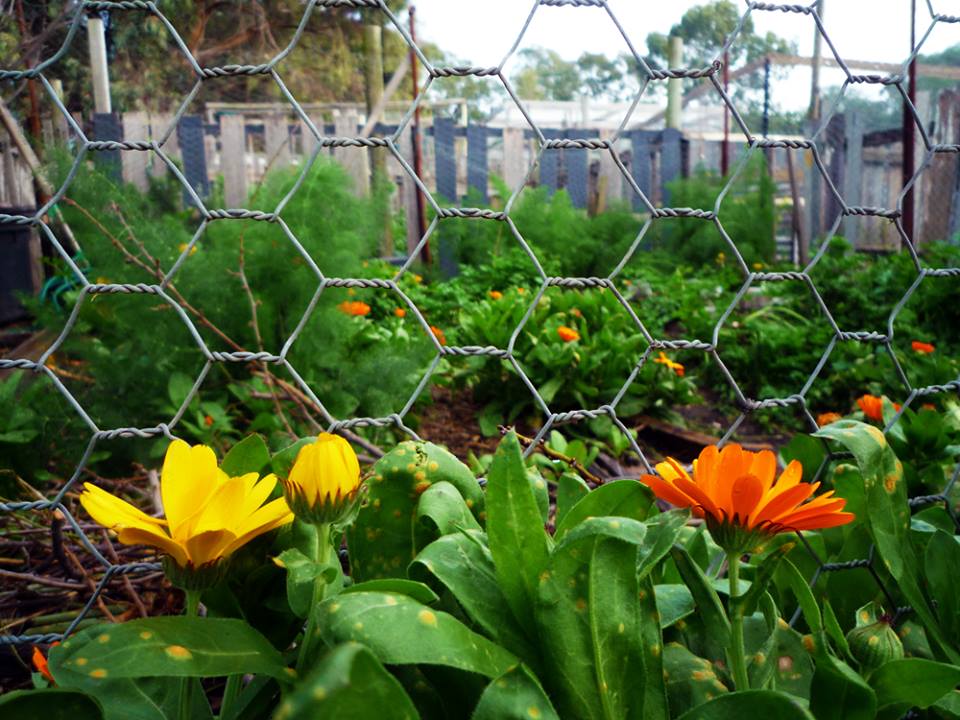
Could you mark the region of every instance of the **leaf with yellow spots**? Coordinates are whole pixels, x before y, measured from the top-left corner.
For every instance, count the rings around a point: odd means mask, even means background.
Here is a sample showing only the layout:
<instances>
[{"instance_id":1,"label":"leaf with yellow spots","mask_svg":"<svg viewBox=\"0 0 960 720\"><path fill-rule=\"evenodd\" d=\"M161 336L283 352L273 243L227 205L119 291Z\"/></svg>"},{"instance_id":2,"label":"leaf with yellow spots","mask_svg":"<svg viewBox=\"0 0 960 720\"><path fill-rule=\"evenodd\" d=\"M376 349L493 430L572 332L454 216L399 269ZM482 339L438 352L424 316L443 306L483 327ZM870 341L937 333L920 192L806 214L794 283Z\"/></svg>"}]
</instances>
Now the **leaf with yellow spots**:
<instances>
[{"instance_id":1,"label":"leaf with yellow spots","mask_svg":"<svg viewBox=\"0 0 960 720\"><path fill-rule=\"evenodd\" d=\"M387 717L399 720L416 720L420 717L415 706L398 680L386 670L369 649L357 643L346 643L333 649L279 705L273 720L313 720L317 718L370 718Z\"/></svg>"},{"instance_id":2,"label":"leaf with yellow spots","mask_svg":"<svg viewBox=\"0 0 960 720\"><path fill-rule=\"evenodd\" d=\"M101 671L105 679L153 677L215 677L249 673L266 675L288 681L282 656L263 636L243 621L233 619L184 617L156 617L117 624L92 626L72 636L69 646L57 646L50 651L49 664L55 679L62 670L72 674L79 670L82 658L84 672L92 668Z\"/></svg>"},{"instance_id":3,"label":"leaf with yellow spots","mask_svg":"<svg viewBox=\"0 0 960 720\"><path fill-rule=\"evenodd\" d=\"M511 669L491 682L483 692L470 720L560 720L544 690L534 676L526 667L521 665Z\"/></svg>"},{"instance_id":4,"label":"leaf with yellow spots","mask_svg":"<svg viewBox=\"0 0 960 720\"><path fill-rule=\"evenodd\" d=\"M318 626L325 640L332 645L351 641L364 643L382 663L400 665L421 664L444 665L495 678L519 661L513 654L470 629L450 614L432 609L403 594L367 591L344 593L323 603L318 611Z\"/></svg>"},{"instance_id":5,"label":"leaf with yellow spots","mask_svg":"<svg viewBox=\"0 0 960 720\"><path fill-rule=\"evenodd\" d=\"M951 642L941 626L922 589L918 573L923 564L914 549L910 533L910 512L902 466L881 432L874 427L850 420L842 420L824 427L816 435L838 443L853 454L859 468L863 484L864 513L859 519L867 525L882 562L897 582L900 590L926 629L931 645L937 646L952 663L960 664L960 647Z\"/></svg>"}]
</instances>

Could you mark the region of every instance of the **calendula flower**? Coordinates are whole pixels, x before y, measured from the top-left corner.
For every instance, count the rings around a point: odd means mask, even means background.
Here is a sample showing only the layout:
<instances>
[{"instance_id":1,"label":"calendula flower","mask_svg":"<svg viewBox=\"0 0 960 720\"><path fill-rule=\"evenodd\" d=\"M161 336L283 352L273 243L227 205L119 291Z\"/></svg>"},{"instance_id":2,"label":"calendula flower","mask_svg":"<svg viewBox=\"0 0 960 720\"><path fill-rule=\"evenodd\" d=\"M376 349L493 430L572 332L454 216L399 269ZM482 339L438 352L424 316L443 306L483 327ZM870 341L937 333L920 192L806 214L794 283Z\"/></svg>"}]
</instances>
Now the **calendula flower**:
<instances>
[{"instance_id":1,"label":"calendula flower","mask_svg":"<svg viewBox=\"0 0 960 720\"><path fill-rule=\"evenodd\" d=\"M47 657L43 653L38 647L33 646L31 661L34 668L40 674L52 685L56 684L54 679L49 670ZM51 643L51 647L59 645L59 641Z\"/></svg>"},{"instance_id":2,"label":"calendula flower","mask_svg":"<svg viewBox=\"0 0 960 720\"><path fill-rule=\"evenodd\" d=\"M560 326L557 330L557 334L563 342L567 343L580 340L580 334L575 329L565 326Z\"/></svg>"},{"instance_id":3,"label":"calendula flower","mask_svg":"<svg viewBox=\"0 0 960 720\"><path fill-rule=\"evenodd\" d=\"M188 249L188 243L181 243L178 247L179 251L182 253ZM191 256L195 254L198 249L198 245L193 245L195 246L191 247L188 255Z\"/></svg>"},{"instance_id":4,"label":"calendula flower","mask_svg":"<svg viewBox=\"0 0 960 720\"><path fill-rule=\"evenodd\" d=\"M684 377L685 369L682 364L675 362L668 358L664 352L660 351L658 357L654 358L653 362L664 365L674 371L677 376Z\"/></svg>"},{"instance_id":5,"label":"calendula flower","mask_svg":"<svg viewBox=\"0 0 960 720\"><path fill-rule=\"evenodd\" d=\"M399 318L403 319L406 315L406 310L403 308L398 307L394 309L394 315Z\"/></svg>"},{"instance_id":6,"label":"calendula flower","mask_svg":"<svg viewBox=\"0 0 960 720\"><path fill-rule=\"evenodd\" d=\"M518 287L516 290L517 293L522 295L526 293L526 289L522 287Z\"/></svg>"},{"instance_id":7,"label":"calendula flower","mask_svg":"<svg viewBox=\"0 0 960 720\"><path fill-rule=\"evenodd\" d=\"M431 325L430 330L441 346L447 346L447 341L444 333L440 328Z\"/></svg>"},{"instance_id":8,"label":"calendula flower","mask_svg":"<svg viewBox=\"0 0 960 720\"><path fill-rule=\"evenodd\" d=\"M208 427L212 426L214 423L214 419L213 417L209 415L205 415L204 420L204 424Z\"/></svg>"},{"instance_id":9,"label":"calendula flower","mask_svg":"<svg viewBox=\"0 0 960 720\"><path fill-rule=\"evenodd\" d=\"M203 445L191 446L180 440L174 440L167 449L160 480L160 491L165 518L152 517L130 504L90 483L86 483L79 499L87 513L98 523L116 532L121 543L131 545L150 545L165 554L183 574L177 578L183 583L190 582L190 574L211 568L254 538L290 522L293 516L283 498L267 502L278 480L272 473L262 478L255 472L232 478L219 469L214 451Z\"/></svg>"},{"instance_id":10,"label":"calendula flower","mask_svg":"<svg viewBox=\"0 0 960 720\"><path fill-rule=\"evenodd\" d=\"M499 300L503 298L503 293L499 291L495 290L491 290L489 293L489 297L494 300Z\"/></svg>"},{"instance_id":11,"label":"calendula flower","mask_svg":"<svg viewBox=\"0 0 960 720\"><path fill-rule=\"evenodd\" d=\"M911 344L912 349L916 352L920 354L932 354L935 350L935 346L931 344L924 342L914 340Z\"/></svg>"},{"instance_id":12,"label":"calendula flower","mask_svg":"<svg viewBox=\"0 0 960 720\"><path fill-rule=\"evenodd\" d=\"M301 448L288 478L282 481L285 496L294 513L301 519L312 524L330 523L342 519L352 507L361 483L360 468L358 458L349 443L340 436L322 432L314 442Z\"/></svg>"},{"instance_id":13,"label":"calendula flower","mask_svg":"<svg viewBox=\"0 0 960 720\"><path fill-rule=\"evenodd\" d=\"M582 311L577 308L572 308L570 311L571 315L578 318L582 318L584 316L583 315Z\"/></svg>"},{"instance_id":14,"label":"calendula flower","mask_svg":"<svg viewBox=\"0 0 960 720\"><path fill-rule=\"evenodd\" d=\"M777 479L776 456L771 451L747 452L735 443L720 450L715 446L706 447L694 462L692 478L676 460L670 458L656 466L659 476L645 475L640 478L659 498L679 507L690 507L696 516L704 518L715 541L729 553L743 553L751 551L768 537L783 532L829 528L851 522L855 515L842 511L846 501L829 491L806 503L821 483L802 483L802 466L797 460L791 462Z\"/></svg>"},{"instance_id":15,"label":"calendula flower","mask_svg":"<svg viewBox=\"0 0 960 720\"><path fill-rule=\"evenodd\" d=\"M855 401L866 418L879 423L883 422L883 398L870 395L863 395ZM899 412L901 405L897 403L892 403L895 410Z\"/></svg>"},{"instance_id":16,"label":"calendula flower","mask_svg":"<svg viewBox=\"0 0 960 720\"><path fill-rule=\"evenodd\" d=\"M416 274L412 274L412 279L415 284L421 284L423 279L421 275Z\"/></svg>"},{"instance_id":17,"label":"calendula flower","mask_svg":"<svg viewBox=\"0 0 960 720\"><path fill-rule=\"evenodd\" d=\"M843 419L840 414L833 412L826 412L818 415L816 420L818 427L823 427Z\"/></svg>"},{"instance_id":18,"label":"calendula flower","mask_svg":"<svg viewBox=\"0 0 960 720\"><path fill-rule=\"evenodd\" d=\"M361 301L346 301L339 304L338 309L342 312L348 315L358 317L366 316L371 310L369 305Z\"/></svg>"}]
</instances>

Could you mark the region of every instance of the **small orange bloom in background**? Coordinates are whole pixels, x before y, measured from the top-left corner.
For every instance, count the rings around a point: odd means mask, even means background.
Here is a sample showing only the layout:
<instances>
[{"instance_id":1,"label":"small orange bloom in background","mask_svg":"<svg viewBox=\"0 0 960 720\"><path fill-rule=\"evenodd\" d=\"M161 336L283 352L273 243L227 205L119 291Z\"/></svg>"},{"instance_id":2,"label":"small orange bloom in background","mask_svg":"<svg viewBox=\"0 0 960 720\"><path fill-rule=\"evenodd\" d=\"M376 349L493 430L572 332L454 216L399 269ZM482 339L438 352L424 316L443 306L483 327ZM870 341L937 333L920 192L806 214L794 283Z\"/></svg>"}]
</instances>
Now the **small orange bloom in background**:
<instances>
[{"instance_id":1,"label":"small orange bloom in background","mask_svg":"<svg viewBox=\"0 0 960 720\"><path fill-rule=\"evenodd\" d=\"M655 466L660 476L644 475L639 479L651 488L657 497L676 506L690 508L695 516L704 518L715 541L728 552L749 552L768 537L779 533L827 528L847 524L855 518L853 514L842 511L846 501L829 491L806 503L821 484L802 482L802 465L794 459L776 479L777 463L775 454L768 450L757 452L744 451L738 444L730 444L720 450L715 446L707 446L694 462L692 477L673 457Z\"/></svg>"},{"instance_id":2,"label":"small orange bloom in background","mask_svg":"<svg viewBox=\"0 0 960 720\"><path fill-rule=\"evenodd\" d=\"M204 418L204 422L207 427L211 426L214 424L214 420L212 416L208 415L207 414Z\"/></svg>"},{"instance_id":3,"label":"small orange bloom in background","mask_svg":"<svg viewBox=\"0 0 960 720\"><path fill-rule=\"evenodd\" d=\"M32 661L34 669L38 672L52 685L56 684L54 679L49 670L47 658L37 646L33 646ZM59 645L59 640L51 644L51 647Z\"/></svg>"},{"instance_id":4,"label":"small orange bloom in background","mask_svg":"<svg viewBox=\"0 0 960 720\"><path fill-rule=\"evenodd\" d=\"M402 319L406 316L406 310L403 308L397 307L399 308L395 308L394 313L395 316Z\"/></svg>"},{"instance_id":5,"label":"small orange bloom in background","mask_svg":"<svg viewBox=\"0 0 960 720\"><path fill-rule=\"evenodd\" d=\"M819 427L824 427L842 419L842 417L839 413L833 412L826 412L818 415L816 420Z\"/></svg>"},{"instance_id":6,"label":"small orange bloom in background","mask_svg":"<svg viewBox=\"0 0 960 720\"><path fill-rule=\"evenodd\" d=\"M443 332L440 328L431 325L430 328L431 331L441 346L447 346L447 341Z\"/></svg>"},{"instance_id":7,"label":"small orange bloom in background","mask_svg":"<svg viewBox=\"0 0 960 720\"><path fill-rule=\"evenodd\" d=\"M365 316L369 313L371 309L369 305L361 301L347 301L338 305L338 309L345 314L353 316Z\"/></svg>"},{"instance_id":8,"label":"small orange bloom in background","mask_svg":"<svg viewBox=\"0 0 960 720\"><path fill-rule=\"evenodd\" d=\"M654 358L654 362L660 364L664 365L674 371L677 376L684 377L685 369L683 365L669 359L664 352L660 351L658 357Z\"/></svg>"},{"instance_id":9,"label":"small orange bloom in background","mask_svg":"<svg viewBox=\"0 0 960 720\"><path fill-rule=\"evenodd\" d=\"M580 334L572 328L565 326L560 326L557 331L558 335L563 342L567 343L580 340Z\"/></svg>"},{"instance_id":10,"label":"small orange bloom in background","mask_svg":"<svg viewBox=\"0 0 960 720\"><path fill-rule=\"evenodd\" d=\"M412 274L412 279L415 284L421 284L423 279L422 276L417 274Z\"/></svg>"},{"instance_id":11,"label":"small orange bloom in background","mask_svg":"<svg viewBox=\"0 0 960 720\"><path fill-rule=\"evenodd\" d=\"M489 297L494 300L499 300L503 298L503 293L499 291L495 290L491 290L489 293Z\"/></svg>"},{"instance_id":12,"label":"small orange bloom in background","mask_svg":"<svg viewBox=\"0 0 960 720\"><path fill-rule=\"evenodd\" d=\"M574 317L581 318L583 317L582 311L581 311L577 308L573 308L570 312Z\"/></svg>"},{"instance_id":13,"label":"small orange bloom in background","mask_svg":"<svg viewBox=\"0 0 960 720\"><path fill-rule=\"evenodd\" d=\"M937 408L934 404L930 403L924 403L921 407L925 410L935 411L938 409Z\"/></svg>"},{"instance_id":14,"label":"small orange bloom in background","mask_svg":"<svg viewBox=\"0 0 960 720\"><path fill-rule=\"evenodd\" d=\"M912 341L911 346L914 351L921 354L932 354L935 350L935 346L931 344L914 340L916 341Z\"/></svg>"},{"instance_id":15,"label":"small orange bloom in background","mask_svg":"<svg viewBox=\"0 0 960 720\"><path fill-rule=\"evenodd\" d=\"M867 418L876 422L883 422L883 398L865 394L856 400L857 404ZM893 403L894 409L899 412L901 405L897 403Z\"/></svg>"},{"instance_id":16,"label":"small orange bloom in background","mask_svg":"<svg viewBox=\"0 0 960 720\"><path fill-rule=\"evenodd\" d=\"M518 287L517 289L517 293L520 294L524 294L526 293L526 289L522 287Z\"/></svg>"}]
</instances>

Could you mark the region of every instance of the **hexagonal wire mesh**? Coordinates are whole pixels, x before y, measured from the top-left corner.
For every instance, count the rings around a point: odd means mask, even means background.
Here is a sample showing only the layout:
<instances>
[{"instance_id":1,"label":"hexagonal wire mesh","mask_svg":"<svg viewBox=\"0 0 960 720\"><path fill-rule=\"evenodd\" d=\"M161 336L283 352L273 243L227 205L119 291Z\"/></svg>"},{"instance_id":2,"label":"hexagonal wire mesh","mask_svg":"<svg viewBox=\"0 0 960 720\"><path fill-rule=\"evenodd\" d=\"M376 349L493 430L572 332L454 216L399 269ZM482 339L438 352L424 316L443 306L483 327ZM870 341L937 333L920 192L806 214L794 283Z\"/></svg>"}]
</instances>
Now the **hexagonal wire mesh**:
<instances>
[{"instance_id":1,"label":"hexagonal wire mesh","mask_svg":"<svg viewBox=\"0 0 960 720\"><path fill-rule=\"evenodd\" d=\"M911 404L930 395L960 391L960 381L914 388L893 349L894 321L926 277L960 278L960 268L926 268L901 220L904 198L938 153L960 153L960 145L933 145L904 89L907 64L916 58L923 41L895 75L854 75L838 53L813 5L749 2L738 26L708 66L697 68L651 69L637 51L606 0L534 0L525 24L506 58L497 67L437 67L430 62L383 0L308 0L302 19L288 46L266 64L202 67L155 2L136 0L105 2L85 0L79 4L63 46L54 56L29 69L0 69L0 81L38 80L79 139L82 148L63 185L33 216L0 215L0 224L37 227L82 284L79 299L60 335L37 360L10 358L0 360L0 368L43 375L82 418L92 435L72 475L51 500L0 503L0 512L58 511L105 571L87 601L63 633L0 635L0 644L48 643L71 633L94 606L107 584L117 576L158 571L157 563L119 563L111 560L90 540L64 502L100 441L121 438L175 437L174 430L214 364L261 362L283 367L323 415L331 432L366 426L393 426L416 439L417 435L403 422L443 357L488 356L507 359L547 417L528 453L556 426L606 415L629 436L616 408L654 351L687 349L705 352L717 363L735 395L742 412L720 441L725 443L751 413L768 408L798 408L813 430L818 426L804 399L838 343L874 344L886 350L907 393L902 406L885 430L889 430ZM829 247L826 241L804 269L786 272L753 272L722 225L721 206L740 170L734 171L713 208L655 207L634 180L616 152L630 115L611 139L547 139L528 114L502 71L542 6L593 7L605 11L625 41L642 75L641 95L651 82L683 78L708 79L749 142L741 170L751 154L769 148L809 151L828 188L842 204L831 236L845 217L876 216L892 220L917 272L915 282L892 309L886 332L841 330L809 274ZM400 135L434 79L467 76L497 78L533 128L539 146L538 161L552 148L581 149L607 151L650 215L645 228L659 218L696 218L716 228L745 277L741 289L719 319L710 339L659 339L647 329L613 282L639 247L643 232L614 270L607 277L549 277L510 215L523 184L517 188L503 210L439 206L398 149ZM208 208L163 149L191 100L208 79L256 75L270 76L318 143L308 167L324 147L387 148L431 204L436 216L416 250L391 280L327 277L316 266L281 216L284 207L299 187L299 181L272 212ZM171 281L209 222L239 220L276 223L319 279L311 310L326 288L374 288L395 292L410 308L437 352L427 373L403 409L387 417L334 418L287 359L288 350L304 329L309 311L279 352L214 352L209 349L181 304L168 293ZM609 290L629 314L647 348L620 391L608 405L559 413L552 411L515 356L516 340L533 315L534 301L506 347L444 346L436 339L422 313L397 284L445 218L464 218L505 224L540 273L539 300L550 287L579 289L602 288ZM82 304L98 294L140 294L157 296L171 306L192 336L206 363L187 397L170 421L151 427L100 428L46 363L74 327ZM204 219L192 242L158 284L92 284L42 219L61 200L89 151L153 152L162 159ZM63 105L44 73L65 54L76 36L83 14L94 11L148 13L163 23L176 47L188 58L196 84L165 135L152 141L106 142L89 140ZM276 65L296 46L311 15L320 8L364 8L380 12L417 55L429 74L425 85L393 135L385 138L328 137L316 126L284 84ZM751 13L794 13L812 19L846 77L840 94L815 134L803 140L771 140L753 135L718 81L724 51L732 46ZM722 327L753 285L762 282L805 283L834 333L819 362L800 391L787 397L748 398L722 359L719 338ZM859 83L895 87L913 119L925 147L925 157L913 178L900 192L896 208L847 206L826 172L818 143L846 88ZM865 567L893 605L894 597L873 566L873 549L863 559L828 564L804 541L817 565L811 584L824 573ZM940 494L911 499L912 508L944 502L953 516L947 497L960 477L959 467ZM938 14L927 0L931 23L924 38L939 24L960 24L960 17ZM632 439L632 449L647 470L653 471L640 446ZM820 468L820 474L837 455L832 454Z\"/></svg>"}]
</instances>

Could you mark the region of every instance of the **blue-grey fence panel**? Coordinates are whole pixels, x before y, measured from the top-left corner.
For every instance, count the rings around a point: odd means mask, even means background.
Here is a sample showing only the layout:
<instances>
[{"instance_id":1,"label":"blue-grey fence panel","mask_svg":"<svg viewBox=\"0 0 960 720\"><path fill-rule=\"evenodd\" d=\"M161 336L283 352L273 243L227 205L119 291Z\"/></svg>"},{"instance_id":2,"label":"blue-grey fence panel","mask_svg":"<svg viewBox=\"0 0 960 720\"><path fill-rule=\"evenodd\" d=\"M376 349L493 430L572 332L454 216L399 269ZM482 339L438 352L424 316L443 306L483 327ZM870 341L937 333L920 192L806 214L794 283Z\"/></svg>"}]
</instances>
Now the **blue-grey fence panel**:
<instances>
[{"instance_id":1,"label":"blue-grey fence panel","mask_svg":"<svg viewBox=\"0 0 960 720\"><path fill-rule=\"evenodd\" d=\"M122 124L118 115L110 113L95 113L93 119L93 140L104 142L123 142ZM122 168L119 150L97 151L96 161L100 168L118 182L122 181Z\"/></svg>"},{"instance_id":2,"label":"blue-grey fence panel","mask_svg":"<svg viewBox=\"0 0 960 720\"><path fill-rule=\"evenodd\" d=\"M191 115L182 117L177 129L178 139L182 157L184 174L191 187L203 198L209 197L210 187L206 158L203 119L199 116ZM190 203L189 196L185 191L184 198L186 203Z\"/></svg>"},{"instance_id":3,"label":"blue-grey fence panel","mask_svg":"<svg viewBox=\"0 0 960 720\"><path fill-rule=\"evenodd\" d=\"M488 192L488 132L486 127L478 125L469 125L466 130L467 140L467 170L468 192L478 192L479 201L484 204L489 203Z\"/></svg>"},{"instance_id":4,"label":"blue-grey fence panel","mask_svg":"<svg viewBox=\"0 0 960 720\"><path fill-rule=\"evenodd\" d=\"M453 119L437 117L433 123L436 170L436 184L437 192L445 203L458 204L457 181L457 171L455 149L455 125Z\"/></svg>"}]
</instances>

